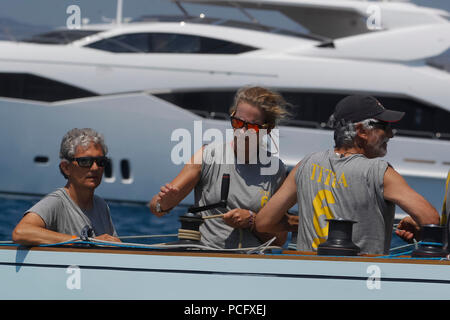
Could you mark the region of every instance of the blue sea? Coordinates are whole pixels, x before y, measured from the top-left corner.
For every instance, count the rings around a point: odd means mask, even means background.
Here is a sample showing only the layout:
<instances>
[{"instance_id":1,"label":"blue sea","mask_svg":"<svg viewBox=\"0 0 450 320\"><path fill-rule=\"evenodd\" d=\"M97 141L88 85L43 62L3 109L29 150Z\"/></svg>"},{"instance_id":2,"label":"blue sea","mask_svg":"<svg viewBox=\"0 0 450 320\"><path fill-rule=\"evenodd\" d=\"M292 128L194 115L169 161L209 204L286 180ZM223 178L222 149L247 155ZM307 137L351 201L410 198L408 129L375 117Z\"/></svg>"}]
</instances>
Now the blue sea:
<instances>
[{"instance_id":1,"label":"blue sea","mask_svg":"<svg viewBox=\"0 0 450 320\"><path fill-rule=\"evenodd\" d=\"M177 237L164 237L163 235L172 235L177 234L180 224L177 217L186 213L188 207L177 207L164 217L159 218L150 213L149 208L143 204L108 202L110 209L113 222L119 236L162 235L162 237L152 238L127 239L123 242L145 243L147 244L154 243L176 241ZM36 197L9 195L0 195L0 240L11 240L11 235L12 231L23 215L23 213L41 199ZM391 247L394 248L406 244L404 241L397 237L394 232L392 239ZM285 245L286 249L290 240L289 236Z\"/></svg>"},{"instance_id":2,"label":"blue sea","mask_svg":"<svg viewBox=\"0 0 450 320\"><path fill-rule=\"evenodd\" d=\"M180 225L178 221L178 217L186 213L186 207L180 207L176 208L169 214L161 218L156 217L150 212L148 207L143 204L108 202L110 209L113 222L119 236L152 235L161 235L176 234ZM11 234L16 224L20 221L24 212L40 200L42 198L36 197L9 195L0 195L0 240L11 240ZM130 242L151 243L173 241L177 240L176 237L162 237L154 239L139 239L139 241L131 239L126 239L126 242Z\"/></svg>"}]
</instances>

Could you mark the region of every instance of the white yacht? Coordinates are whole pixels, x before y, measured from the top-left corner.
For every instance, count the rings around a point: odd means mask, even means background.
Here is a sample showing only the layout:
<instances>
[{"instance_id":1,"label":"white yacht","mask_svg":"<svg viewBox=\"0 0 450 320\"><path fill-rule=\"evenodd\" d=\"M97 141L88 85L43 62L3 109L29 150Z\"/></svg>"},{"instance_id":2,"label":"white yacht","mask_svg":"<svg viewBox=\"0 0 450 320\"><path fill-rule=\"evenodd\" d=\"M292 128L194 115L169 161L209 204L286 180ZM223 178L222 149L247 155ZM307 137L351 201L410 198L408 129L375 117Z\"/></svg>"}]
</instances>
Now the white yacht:
<instances>
[{"instance_id":1,"label":"white yacht","mask_svg":"<svg viewBox=\"0 0 450 320\"><path fill-rule=\"evenodd\" d=\"M158 191L161 185L172 180L183 165L171 162L171 153L177 142L170 140L175 129L186 128L194 136L194 121L201 120L202 130L216 128L223 131L230 127L227 114L235 91L243 85L262 85L278 91L293 105L292 117L279 127L279 155L290 169L306 154L334 146L332 132L324 125L338 100L349 94L361 93L374 95L387 107L406 112L406 117L396 125L397 136L389 142L387 159L406 179L412 187L423 195L439 209L442 204L445 178L450 167L450 74L440 59L448 54L450 42L449 12L422 7L406 2L384 2L345 0L251 0L218 1L190 0L198 4L210 4L235 8L250 18L250 22L234 21L201 15L192 16L177 2L184 11L181 17L144 17L139 21L97 25L85 25L80 29L60 29L22 41L0 41L0 144L3 154L0 158L0 193L44 195L65 183L59 171L59 143L65 132L74 127L91 127L104 134L110 150L111 163L105 171L104 181L97 191L99 195L111 200L146 202ZM271 10L299 24L299 29L287 30L265 25L254 16L257 10ZM192 194L183 203L190 204L193 200Z\"/></svg>"}]
</instances>

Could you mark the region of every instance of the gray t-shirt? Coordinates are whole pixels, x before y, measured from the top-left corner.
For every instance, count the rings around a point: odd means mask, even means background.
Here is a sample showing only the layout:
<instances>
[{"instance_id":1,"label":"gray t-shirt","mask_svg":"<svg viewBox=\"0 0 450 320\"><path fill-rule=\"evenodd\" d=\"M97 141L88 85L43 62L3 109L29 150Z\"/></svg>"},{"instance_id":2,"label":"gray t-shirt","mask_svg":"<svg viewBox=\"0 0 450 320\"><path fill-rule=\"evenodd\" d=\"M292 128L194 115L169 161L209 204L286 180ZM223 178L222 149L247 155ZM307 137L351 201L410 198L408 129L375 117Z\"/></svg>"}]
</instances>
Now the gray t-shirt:
<instances>
[{"instance_id":1,"label":"gray t-shirt","mask_svg":"<svg viewBox=\"0 0 450 320\"><path fill-rule=\"evenodd\" d=\"M386 254L390 247L395 207L393 203L384 200L383 189L384 175L389 164L385 161L378 159L369 159L360 154L356 154L340 158L332 149L321 152L313 153L302 160L296 173L297 196L300 216L298 233L297 250L317 250L318 245L326 241L328 234L328 222L324 219L339 218L357 221L353 226L353 242L361 248L361 253Z\"/></svg>"},{"instance_id":2,"label":"gray t-shirt","mask_svg":"<svg viewBox=\"0 0 450 320\"><path fill-rule=\"evenodd\" d=\"M256 213L266 204L269 199L281 185L286 175L286 170L282 161L275 157L271 158L273 164L275 160L278 167L275 174L269 175L261 174L261 169L271 165L264 165L260 163L254 164L246 164L230 163L231 159L225 162L218 159L228 151L231 155L232 151L230 144L210 144L204 148L202 161L201 178L195 187L195 205L200 206L220 202L222 177L224 173L230 174L230 185L226 208L219 208L202 212L203 216L220 214L236 208L248 209ZM202 236L201 240L203 244L216 248L237 248L241 242L242 247L252 247L260 245L261 241L248 229L234 229L226 224L222 218L205 220L200 229ZM242 231L242 239L240 232Z\"/></svg>"},{"instance_id":3,"label":"gray t-shirt","mask_svg":"<svg viewBox=\"0 0 450 320\"><path fill-rule=\"evenodd\" d=\"M24 213L34 212L39 215L45 223L47 229L61 233L80 236L81 230L87 225L93 229L95 236L106 234L118 236L111 220L109 207L103 199L95 195L94 196L92 209L84 211L76 204L72 200L64 188L60 188L49 194Z\"/></svg>"}]
</instances>

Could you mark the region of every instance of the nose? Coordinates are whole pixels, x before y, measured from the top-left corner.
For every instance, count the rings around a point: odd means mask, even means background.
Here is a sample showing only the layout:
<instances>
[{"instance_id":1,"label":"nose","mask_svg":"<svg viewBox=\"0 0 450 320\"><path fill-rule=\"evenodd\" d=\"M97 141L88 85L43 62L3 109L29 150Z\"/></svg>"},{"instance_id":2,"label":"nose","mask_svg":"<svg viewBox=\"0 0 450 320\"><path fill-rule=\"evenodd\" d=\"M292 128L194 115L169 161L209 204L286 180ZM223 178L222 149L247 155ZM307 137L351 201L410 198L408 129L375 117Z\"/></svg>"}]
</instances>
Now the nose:
<instances>
[{"instance_id":1,"label":"nose","mask_svg":"<svg viewBox=\"0 0 450 320\"><path fill-rule=\"evenodd\" d=\"M96 171L100 169L100 168L95 160L94 162L93 160L93 163L90 168L91 171Z\"/></svg>"},{"instance_id":2,"label":"nose","mask_svg":"<svg viewBox=\"0 0 450 320\"><path fill-rule=\"evenodd\" d=\"M243 126L243 127L236 129L234 129L236 133L237 132L239 134L241 134L245 133L248 129L247 130L246 126Z\"/></svg>"}]
</instances>

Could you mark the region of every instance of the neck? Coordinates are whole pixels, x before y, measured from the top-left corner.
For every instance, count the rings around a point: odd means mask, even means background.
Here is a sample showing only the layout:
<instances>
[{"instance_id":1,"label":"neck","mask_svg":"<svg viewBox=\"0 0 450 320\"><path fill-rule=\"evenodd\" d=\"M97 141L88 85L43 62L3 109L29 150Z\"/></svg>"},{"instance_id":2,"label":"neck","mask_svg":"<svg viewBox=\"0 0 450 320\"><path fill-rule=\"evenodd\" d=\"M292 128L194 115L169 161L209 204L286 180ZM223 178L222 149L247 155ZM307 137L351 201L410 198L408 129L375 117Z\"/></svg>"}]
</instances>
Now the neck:
<instances>
[{"instance_id":1,"label":"neck","mask_svg":"<svg viewBox=\"0 0 450 320\"><path fill-rule=\"evenodd\" d=\"M249 164L250 162L250 154L248 149L246 148L244 152L245 162L245 164ZM238 156L237 146L235 142L233 140L232 145L232 147L234 152L235 160ZM256 147L256 154L252 155L258 157L259 153L259 144L257 144ZM258 162L258 158L256 161ZM242 156L241 154L240 156Z\"/></svg>"},{"instance_id":2,"label":"neck","mask_svg":"<svg viewBox=\"0 0 450 320\"><path fill-rule=\"evenodd\" d=\"M93 204L93 196L94 194L93 189L80 188L69 182L68 182L65 187L66 190L72 200L83 210L88 210L92 208Z\"/></svg>"},{"instance_id":3,"label":"neck","mask_svg":"<svg viewBox=\"0 0 450 320\"><path fill-rule=\"evenodd\" d=\"M364 155L364 151L362 148L356 147L352 147L348 148L335 148L334 151L339 154L342 157L348 156L354 154L360 154Z\"/></svg>"}]
</instances>

